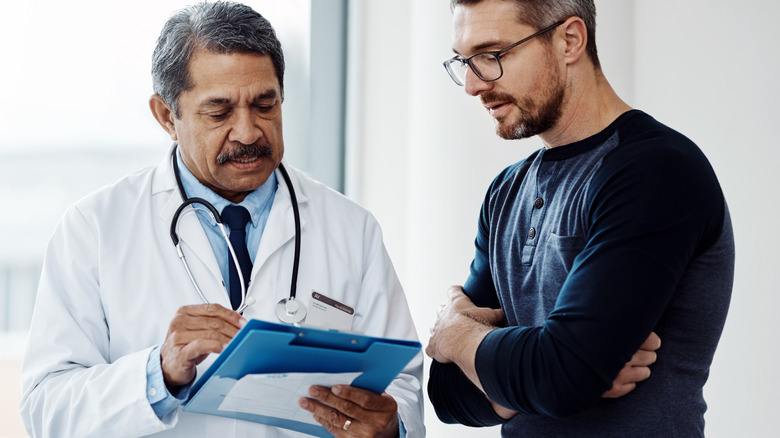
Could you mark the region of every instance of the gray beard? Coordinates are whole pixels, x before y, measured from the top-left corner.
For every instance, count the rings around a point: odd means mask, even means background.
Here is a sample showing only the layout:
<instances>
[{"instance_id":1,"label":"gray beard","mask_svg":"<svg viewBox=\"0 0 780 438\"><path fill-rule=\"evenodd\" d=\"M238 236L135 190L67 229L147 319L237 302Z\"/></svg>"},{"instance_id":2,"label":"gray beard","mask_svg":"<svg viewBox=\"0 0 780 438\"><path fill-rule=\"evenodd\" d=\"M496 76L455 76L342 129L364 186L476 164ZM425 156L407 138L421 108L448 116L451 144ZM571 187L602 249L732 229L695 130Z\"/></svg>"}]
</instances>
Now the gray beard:
<instances>
[{"instance_id":1,"label":"gray beard","mask_svg":"<svg viewBox=\"0 0 780 438\"><path fill-rule=\"evenodd\" d=\"M559 85L552 90L552 95L547 98L543 103L536 108L534 104L530 101L524 102L523 107L530 109L532 111L521 111L521 118L508 130L503 130L497 126L497 134L504 139L515 140L529 138L544 133L553 127L557 123L561 116L562 108L565 95L565 86Z\"/></svg>"}]
</instances>

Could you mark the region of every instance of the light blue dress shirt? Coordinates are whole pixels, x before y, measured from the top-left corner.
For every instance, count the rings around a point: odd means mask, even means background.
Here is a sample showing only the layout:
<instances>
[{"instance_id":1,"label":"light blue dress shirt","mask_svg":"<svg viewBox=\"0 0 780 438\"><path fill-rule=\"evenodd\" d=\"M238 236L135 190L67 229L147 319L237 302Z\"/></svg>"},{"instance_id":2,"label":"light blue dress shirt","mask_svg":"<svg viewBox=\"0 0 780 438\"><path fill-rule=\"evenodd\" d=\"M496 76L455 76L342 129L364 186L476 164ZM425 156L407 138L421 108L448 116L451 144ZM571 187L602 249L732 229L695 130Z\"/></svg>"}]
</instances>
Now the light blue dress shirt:
<instances>
[{"instance_id":1,"label":"light blue dress shirt","mask_svg":"<svg viewBox=\"0 0 780 438\"><path fill-rule=\"evenodd\" d=\"M250 213L251 219L247 226L247 246L251 260L254 263L260 240L271 210L277 187L277 179L274 171L262 186L247 195L241 203L233 204L218 195L200 182L184 164L177 149L177 163L183 186L189 198L199 197L209 201L220 213L227 205L239 205L245 207ZM164 383L160 360L160 346L156 346L151 352L147 364L147 397L158 418L162 419L180 406L189 395L189 385L174 395L170 393ZM199 204L192 204L195 210L213 250L222 275L226 295L230 289L229 281L228 246L216 222L207 208ZM250 279L245 279L247 285Z\"/></svg>"},{"instance_id":2,"label":"light blue dress shirt","mask_svg":"<svg viewBox=\"0 0 780 438\"><path fill-rule=\"evenodd\" d=\"M218 195L201 183L182 162L177 149L177 160L183 186L189 198L197 197L202 198L209 202L221 213L224 208L229 205L237 205L245 207L250 213L251 220L247 227L247 246L251 260L254 263L259 243L273 203L277 187L277 180L275 172L271 174L265 184L247 195L241 203L233 204ZM226 291L230 291L228 267L228 259L229 253L227 245L216 223L207 208L199 204L193 204L205 232L210 242L219 265ZM244 279L247 284L250 279Z\"/></svg>"}]
</instances>

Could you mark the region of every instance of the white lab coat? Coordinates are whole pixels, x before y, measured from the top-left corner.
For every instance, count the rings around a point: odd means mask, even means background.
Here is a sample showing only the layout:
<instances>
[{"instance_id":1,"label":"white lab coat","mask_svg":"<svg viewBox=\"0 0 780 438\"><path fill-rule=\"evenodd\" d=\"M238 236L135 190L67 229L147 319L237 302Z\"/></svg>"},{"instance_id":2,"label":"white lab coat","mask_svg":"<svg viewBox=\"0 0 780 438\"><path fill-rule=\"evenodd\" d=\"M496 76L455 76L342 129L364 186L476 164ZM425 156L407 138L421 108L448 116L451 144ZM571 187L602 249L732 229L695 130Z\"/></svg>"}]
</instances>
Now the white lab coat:
<instances>
[{"instance_id":1,"label":"white lab coat","mask_svg":"<svg viewBox=\"0 0 780 438\"><path fill-rule=\"evenodd\" d=\"M150 350L163 342L174 314L181 305L203 303L181 264L170 238L170 222L181 201L168 155L159 166L144 169L90 195L70 207L55 232L47 249L22 372L22 418L29 433L36 437L127 437L154 434L166 437L294 437L302 434L243 421L177 411L162 421L155 415L146 396L146 368ZM287 165L300 204L302 243L297 297L308 305L313 289L355 309L352 330L375 336L417 340L416 333L404 294L383 243L380 228L371 214L337 193ZM254 262L248 294L257 301L244 312L245 317L279 322L273 310L279 300L288 296L293 258L294 224L289 192L280 174L278 190ZM208 301L231 307L211 246L195 214L181 216L178 231L191 270ZM423 436L422 358L420 353L386 390L397 402L399 415L410 437ZM214 354L197 368L201 374L213 359Z\"/></svg>"}]
</instances>

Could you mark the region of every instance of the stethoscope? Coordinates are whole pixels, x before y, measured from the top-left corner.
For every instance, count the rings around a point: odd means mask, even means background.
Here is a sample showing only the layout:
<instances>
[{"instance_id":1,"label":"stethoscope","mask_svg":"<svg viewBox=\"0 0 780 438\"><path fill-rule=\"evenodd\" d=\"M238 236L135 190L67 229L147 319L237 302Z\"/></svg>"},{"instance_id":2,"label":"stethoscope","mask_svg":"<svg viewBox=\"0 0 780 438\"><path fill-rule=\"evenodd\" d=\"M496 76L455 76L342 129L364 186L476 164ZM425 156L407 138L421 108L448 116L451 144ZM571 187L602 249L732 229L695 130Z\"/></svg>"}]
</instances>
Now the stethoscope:
<instances>
[{"instance_id":1,"label":"stethoscope","mask_svg":"<svg viewBox=\"0 0 780 438\"><path fill-rule=\"evenodd\" d=\"M278 168L284 179L290 194L293 211L295 227L295 239L294 256L290 292L289 298L284 298L277 303L275 311L280 321L291 324L301 323L306 317L306 307L296 300L296 294L301 238L300 217L296 195L290 178L282 163L279 163ZM172 166L178 187L183 201L174 214L171 224L170 234L174 245L191 282L201 298L205 303L209 302L199 287L189 267L180 245L180 240L177 234L176 229L181 212L188 206L192 204L200 204L208 209L215 221L227 245L235 266L240 266L235 252L230 242L228 234L218 211L211 203L204 199L195 197L190 199L185 191L177 164L176 155L176 143L171 154ZM237 269L242 291L242 300L236 311L241 314L248 306L254 304L255 300L251 297L247 298L247 291L248 287L242 274L241 269Z\"/></svg>"}]
</instances>

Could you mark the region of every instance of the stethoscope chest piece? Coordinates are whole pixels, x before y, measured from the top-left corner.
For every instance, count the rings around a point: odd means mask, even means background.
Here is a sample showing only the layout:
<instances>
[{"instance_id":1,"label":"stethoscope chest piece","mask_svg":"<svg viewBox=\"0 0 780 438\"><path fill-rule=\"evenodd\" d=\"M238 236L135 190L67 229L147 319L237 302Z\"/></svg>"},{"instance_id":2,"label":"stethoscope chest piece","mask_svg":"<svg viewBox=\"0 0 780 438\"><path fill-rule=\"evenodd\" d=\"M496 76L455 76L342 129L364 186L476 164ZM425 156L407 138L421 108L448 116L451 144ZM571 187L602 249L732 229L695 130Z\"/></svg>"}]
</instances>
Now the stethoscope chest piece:
<instances>
[{"instance_id":1,"label":"stethoscope chest piece","mask_svg":"<svg viewBox=\"0 0 780 438\"><path fill-rule=\"evenodd\" d=\"M284 298L278 302L275 309L277 316L282 322L290 324L295 324L303 322L307 314L305 306L301 303L293 298Z\"/></svg>"}]
</instances>

